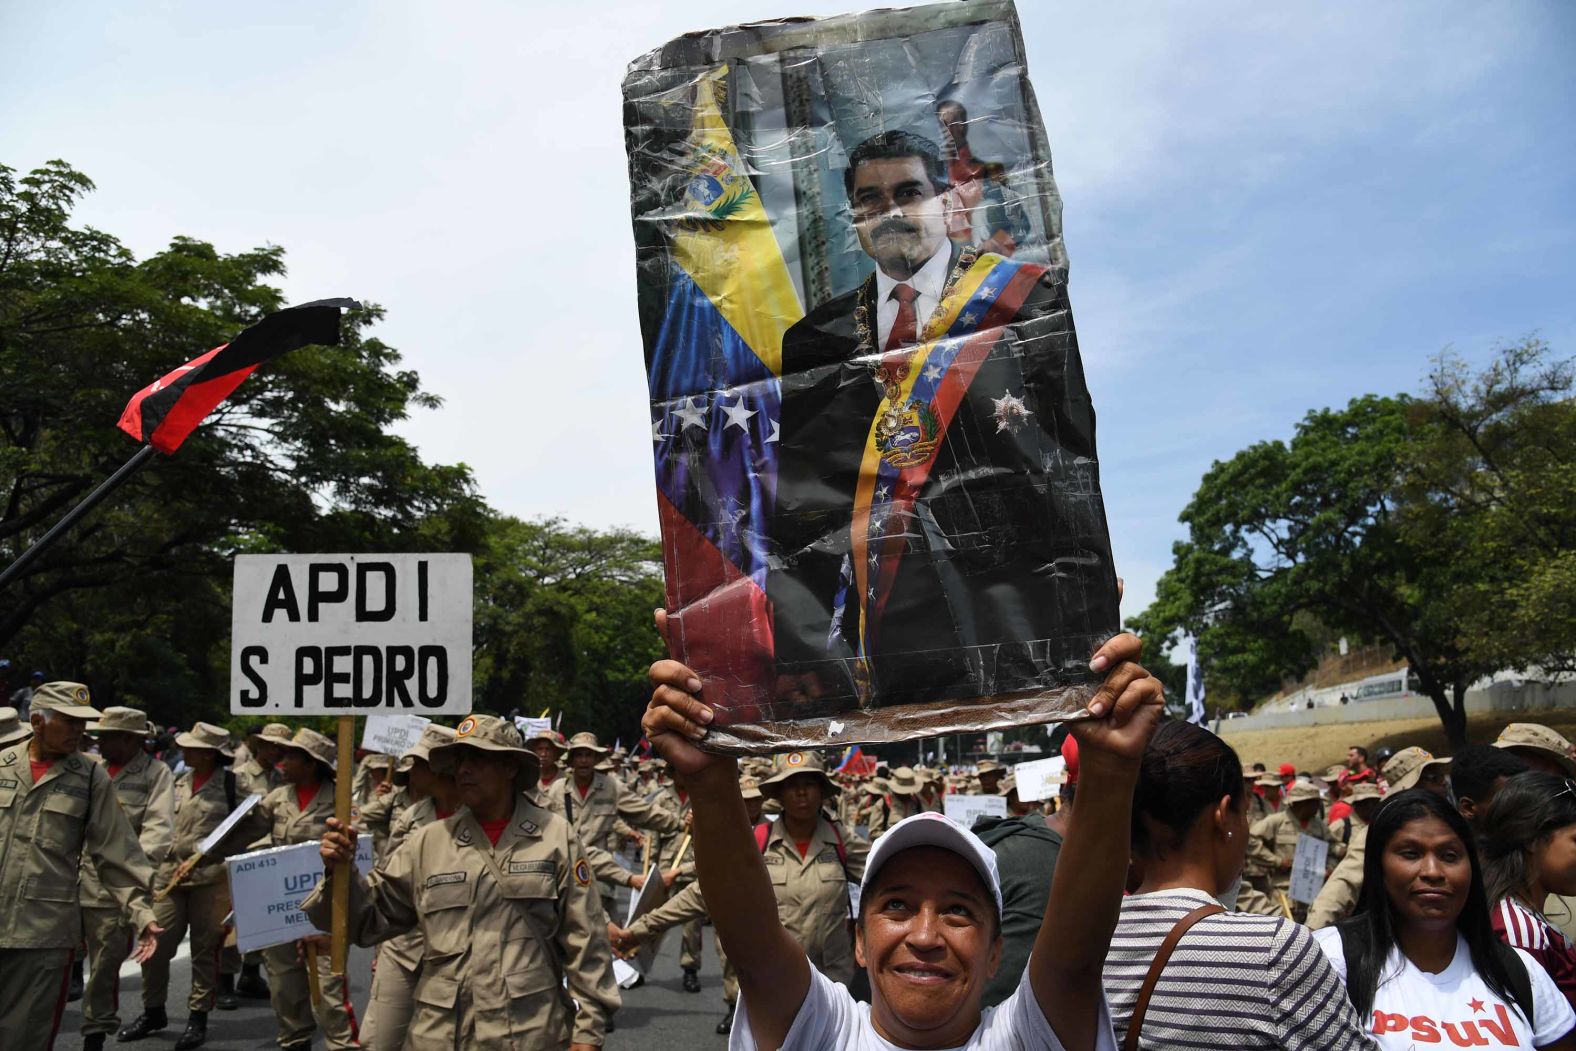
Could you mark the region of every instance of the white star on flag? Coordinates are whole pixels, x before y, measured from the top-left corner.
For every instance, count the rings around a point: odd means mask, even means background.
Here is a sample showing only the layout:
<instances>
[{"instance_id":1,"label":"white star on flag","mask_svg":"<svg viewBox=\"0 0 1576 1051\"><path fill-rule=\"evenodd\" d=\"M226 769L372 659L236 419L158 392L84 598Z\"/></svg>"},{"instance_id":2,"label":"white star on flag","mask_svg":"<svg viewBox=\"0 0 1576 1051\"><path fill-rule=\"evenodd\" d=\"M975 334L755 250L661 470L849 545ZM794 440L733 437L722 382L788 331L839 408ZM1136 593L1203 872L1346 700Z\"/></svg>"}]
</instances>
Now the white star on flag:
<instances>
[{"instance_id":1,"label":"white star on flag","mask_svg":"<svg viewBox=\"0 0 1576 1051\"><path fill-rule=\"evenodd\" d=\"M727 425L738 426L740 430L748 431L748 420L756 414L756 410L745 408L744 400L741 395L733 406L724 406L723 411L727 418Z\"/></svg>"},{"instance_id":2,"label":"white star on flag","mask_svg":"<svg viewBox=\"0 0 1576 1051\"><path fill-rule=\"evenodd\" d=\"M706 413L703 407L690 403L698 399L686 398L684 403L674 410L674 415L680 418L683 422L683 427L697 426L704 430L706 428L705 419Z\"/></svg>"},{"instance_id":3,"label":"white star on flag","mask_svg":"<svg viewBox=\"0 0 1576 1051\"><path fill-rule=\"evenodd\" d=\"M779 421L771 418L770 422L771 428L769 434L763 441L765 443L777 442L780 437L780 428Z\"/></svg>"},{"instance_id":4,"label":"white star on flag","mask_svg":"<svg viewBox=\"0 0 1576 1051\"><path fill-rule=\"evenodd\" d=\"M663 441L672 435L661 433L660 428L663 421L660 418L652 421L652 439L654 442Z\"/></svg>"},{"instance_id":5,"label":"white star on flag","mask_svg":"<svg viewBox=\"0 0 1576 1051\"><path fill-rule=\"evenodd\" d=\"M923 371L924 378L932 382L937 381L941 378L942 370L940 366L934 363L930 363Z\"/></svg>"}]
</instances>

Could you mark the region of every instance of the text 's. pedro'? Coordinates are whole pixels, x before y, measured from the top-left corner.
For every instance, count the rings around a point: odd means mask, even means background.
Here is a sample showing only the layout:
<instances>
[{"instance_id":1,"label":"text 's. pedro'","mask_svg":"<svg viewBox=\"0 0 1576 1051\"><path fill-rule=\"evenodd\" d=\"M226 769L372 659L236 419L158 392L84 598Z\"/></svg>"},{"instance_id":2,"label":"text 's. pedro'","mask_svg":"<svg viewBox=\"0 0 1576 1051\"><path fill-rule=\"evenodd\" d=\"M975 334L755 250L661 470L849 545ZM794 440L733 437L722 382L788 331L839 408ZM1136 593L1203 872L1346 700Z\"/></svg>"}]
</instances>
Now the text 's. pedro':
<instances>
[{"instance_id":1,"label":"text 's. pedro'","mask_svg":"<svg viewBox=\"0 0 1576 1051\"><path fill-rule=\"evenodd\" d=\"M472 564L465 554L239 555L235 561L232 620L231 713L274 716L347 715L406 712L427 716L465 714L472 709Z\"/></svg>"},{"instance_id":2,"label":"text 's. pedro'","mask_svg":"<svg viewBox=\"0 0 1576 1051\"><path fill-rule=\"evenodd\" d=\"M697 672L715 716L703 746L727 752L767 752L988 730L1078 716L1095 686L1088 656L1119 627L1116 586L1099 480L1094 414L1070 307L1060 203L1016 13L1010 0L973 0L823 19L792 19L686 34L633 61L622 84L640 305L671 652Z\"/></svg>"}]
</instances>

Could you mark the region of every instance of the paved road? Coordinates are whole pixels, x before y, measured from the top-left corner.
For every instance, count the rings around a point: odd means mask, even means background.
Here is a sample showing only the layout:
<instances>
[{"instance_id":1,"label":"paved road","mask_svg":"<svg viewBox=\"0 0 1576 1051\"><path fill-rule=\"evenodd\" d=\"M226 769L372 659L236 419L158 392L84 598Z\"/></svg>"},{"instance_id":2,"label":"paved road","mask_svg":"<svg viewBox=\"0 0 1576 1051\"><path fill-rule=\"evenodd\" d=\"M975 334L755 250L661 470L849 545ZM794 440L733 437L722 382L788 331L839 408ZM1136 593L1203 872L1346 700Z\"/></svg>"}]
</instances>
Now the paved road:
<instances>
[{"instance_id":1,"label":"paved road","mask_svg":"<svg viewBox=\"0 0 1576 1051\"><path fill-rule=\"evenodd\" d=\"M652 976L643 987L622 992L624 1005L617 1017L617 1031L608 1038L607 1051L722 1051L727 1041L713 1031L723 1012L720 979L711 931L708 927L701 975L703 992L691 995L681 990L677 931L666 938ZM208 1048L258 1051L275 1046L274 1016L266 1001L243 1000L240 1010L210 1014ZM172 964L168 1030L137 1044L118 1045L112 1037L105 1046L168 1051L185 1025L190 976L189 959L182 953ZM122 1025L130 1022L141 1009L141 972L134 964L123 968L120 995ZM371 952L353 948L349 969L352 976L352 996L358 1012L365 1008ZM55 1047L61 1051L76 1051L81 1047L79 1003L68 1004Z\"/></svg>"}]
</instances>

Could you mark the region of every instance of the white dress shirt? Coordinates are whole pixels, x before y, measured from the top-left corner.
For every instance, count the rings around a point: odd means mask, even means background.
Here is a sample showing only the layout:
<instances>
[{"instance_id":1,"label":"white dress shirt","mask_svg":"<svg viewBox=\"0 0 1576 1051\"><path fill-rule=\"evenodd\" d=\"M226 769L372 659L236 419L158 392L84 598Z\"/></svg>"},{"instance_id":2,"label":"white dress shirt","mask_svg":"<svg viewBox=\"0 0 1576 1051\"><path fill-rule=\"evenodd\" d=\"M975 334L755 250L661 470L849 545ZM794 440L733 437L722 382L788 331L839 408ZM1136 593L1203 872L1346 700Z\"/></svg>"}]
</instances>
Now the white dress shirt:
<instances>
[{"instance_id":1,"label":"white dress shirt","mask_svg":"<svg viewBox=\"0 0 1576 1051\"><path fill-rule=\"evenodd\" d=\"M889 276L878 267L876 271L877 333L875 350L880 353L886 346L900 307L899 301L892 296L892 290L900 283L908 284L916 290L917 296L914 302L916 313L916 336L922 335L926 322L938 306L947 280L951 255L951 241L944 239L940 248L909 280L901 282Z\"/></svg>"}]
</instances>

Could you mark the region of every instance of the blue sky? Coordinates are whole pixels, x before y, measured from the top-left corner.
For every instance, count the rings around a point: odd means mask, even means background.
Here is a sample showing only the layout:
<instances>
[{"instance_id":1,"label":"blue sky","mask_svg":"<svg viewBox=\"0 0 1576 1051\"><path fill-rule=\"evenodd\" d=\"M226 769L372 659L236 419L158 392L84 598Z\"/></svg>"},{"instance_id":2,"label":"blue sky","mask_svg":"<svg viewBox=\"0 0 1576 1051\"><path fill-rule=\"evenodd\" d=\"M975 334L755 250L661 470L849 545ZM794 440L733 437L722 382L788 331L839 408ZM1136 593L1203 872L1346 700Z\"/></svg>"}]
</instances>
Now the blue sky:
<instances>
[{"instance_id":1,"label":"blue sky","mask_svg":"<svg viewBox=\"0 0 1576 1051\"><path fill-rule=\"evenodd\" d=\"M1576 353L1576 5L1557 3L1025 3L1019 9L1062 197L1074 312L1096 407L1107 512L1129 615L1146 605L1183 529L1175 519L1210 464L1258 440L1287 437L1303 413L1368 392L1415 390L1431 356L1447 346L1482 361L1495 344L1537 331L1565 354ZM290 299L350 294L382 303L390 314L379 332L447 403L404 427L430 459L470 463L489 502L507 512L656 531L648 420L636 311L618 86L626 61L684 31L761 18L844 12L848 3L817 0L573 4L393 2L218 4L169 0L131 5L87 1L0 5L0 36L10 44L0 72L0 161L20 170L63 157L99 183L78 214L146 255L181 233L234 252L268 242L288 249Z\"/></svg>"}]
</instances>

